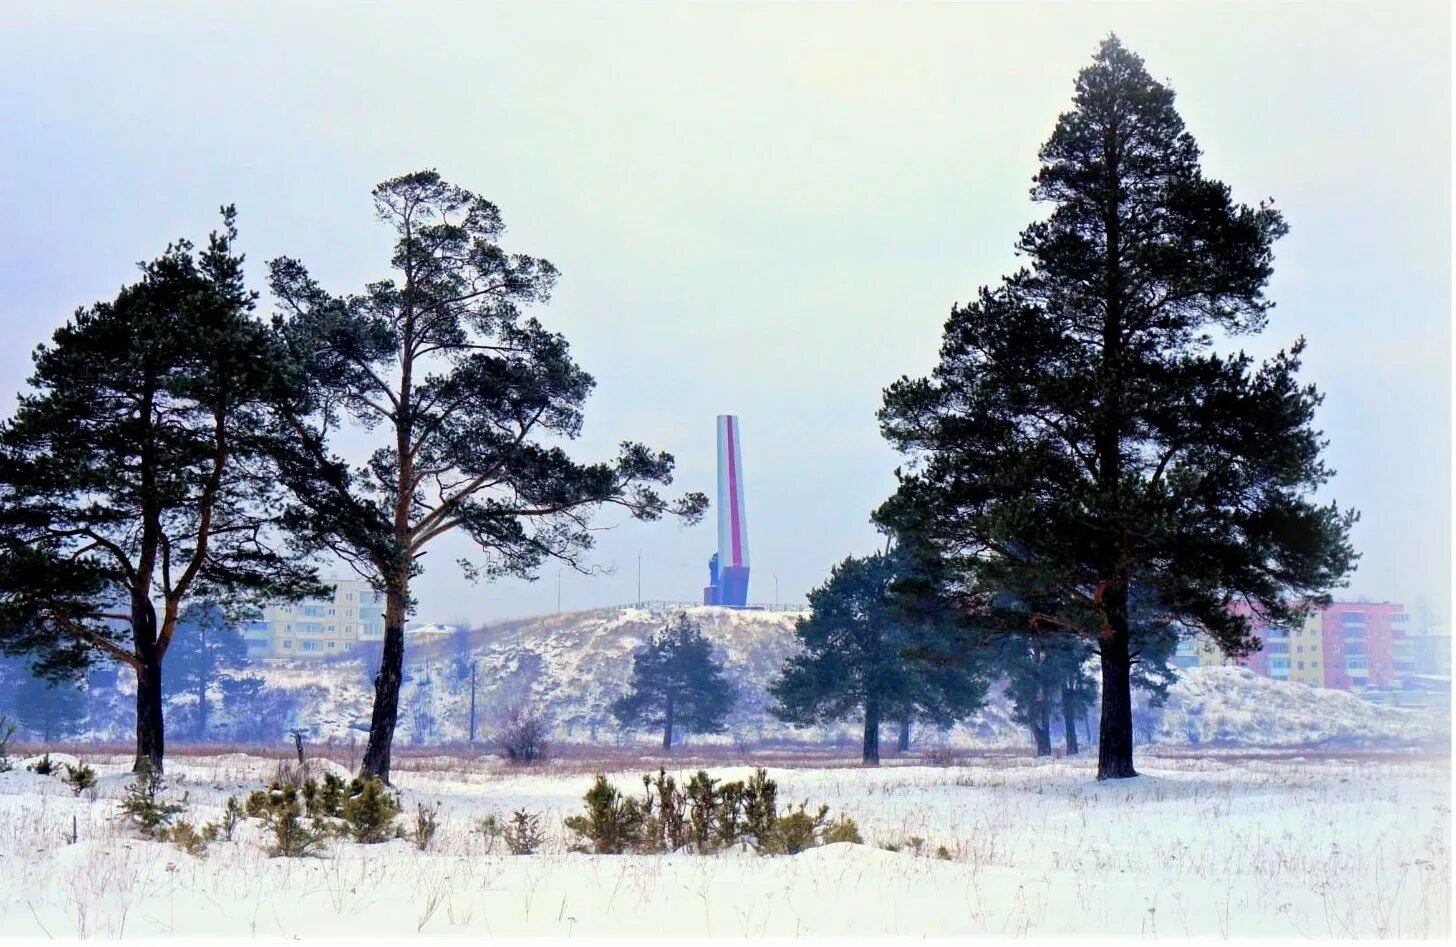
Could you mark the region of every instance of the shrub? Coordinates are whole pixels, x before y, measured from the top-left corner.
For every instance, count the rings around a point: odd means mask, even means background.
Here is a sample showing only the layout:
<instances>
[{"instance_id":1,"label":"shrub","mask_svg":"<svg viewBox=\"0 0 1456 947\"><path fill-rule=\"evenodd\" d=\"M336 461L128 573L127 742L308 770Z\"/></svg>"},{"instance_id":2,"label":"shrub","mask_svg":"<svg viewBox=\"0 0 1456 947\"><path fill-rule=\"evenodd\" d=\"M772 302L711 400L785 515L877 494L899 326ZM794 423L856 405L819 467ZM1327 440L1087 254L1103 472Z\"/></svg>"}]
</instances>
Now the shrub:
<instances>
[{"instance_id":1,"label":"shrub","mask_svg":"<svg viewBox=\"0 0 1456 947\"><path fill-rule=\"evenodd\" d=\"M74 767L69 764L65 764L66 775L62 778L71 788L74 795L78 796L84 791L94 788L97 784L97 777L94 769L83 763Z\"/></svg>"},{"instance_id":2,"label":"shrub","mask_svg":"<svg viewBox=\"0 0 1456 947\"><path fill-rule=\"evenodd\" d=\"M495 813L491 813L477 820L476 830L485 837L487 844L486 853L490 854L503 835L504 827L499 816Z\"/></svg>"},{"instance_id":3,"label":"shrub","mask_svg":"<svg viewBox=\"0 0 1456 947\"><path fill-rule=\"evenodd\" d=\"M513 706L507 710L494 740L510 762L528 765L544 759L548 748L548 729L545 721L538 711L530 708Z\"/></svg>"},{"instance_id":4,"label":"shrub","mask_svg":"<svg viewBox=\"0 0 1456 947\"><path fill-rule=\"evenodd\" d=\"M208 844L217 839L218 827L215 823L208 823L199 831L186 819L178 819L172 827L158 829L157 839L171 841L180 849L195 857L205 857Z\"/></svg>"},{"instance_id":5,"label":"shrub","mask_svg":"<svg viewBox=\"0 0 1456 947\"><path fill-rule=\"evenodd\" d=\"M821 843L826 844L844 843L865 844L862 836L854 819L848 816L841 816L840 818L829 823L822 832Z\"/></svg>"},{"instance_id":6,"label":"shrub","mask_svg":"<svg viewBox=\"0 0 1456 947\"><path fill-rule=\"evenodd\" d=\"M311 778L305 780L301 789L308 814L316 818L337 818L341 816L342 806L346 798L346 784L343 779L332 773L325 772L321 785Z\"/></svg>"},{"instance_id":7,"label":"shrub","mask_svg":"<svg viewBox=\"0 0 1456 947\"><path fill-rule=\"evenodd\" d=\"M437 816L440 806L438 802L432 806L417 804L416 819L412 836L412 840L418 850L422 851L426 850L436 834L439 827Z\"/></svg>"},{"instance_id":8,"label":"shrub","mask_svg":"<svg viewBox=\"0 0 1456 947\"><path fill-rule=\"evenodd\" d=\"M664 769L660 769L656 779L644 773L643 781L646 792L645 806L646 812L641 848L645 850L662 851L677 851L689 842L688 824L689 803L687 795L677 785L673 777L667 776Z\"/></svg>"},{"instance_id":9,"label":"shrub","mask_svg":"<svg viewBox=\"0 0 1456 947\"><path fill-rule=\"evenodd\" d=\"M715 850L721 844L731 844L731 839L726 842L722 839L724 822L731 826L737 823L737 797L725 810L723 795L717 788L718 781L710 778L705 771L699 770L687 783L685 795L689 806L688 824L691 829L689 839L700 854ZM726 834L733 835L731 827Z\"/></svg>"},{"instance_id":10,"label":"shrub","mask_svg":"<svg viewBox=\"0 0 1456 947\"><path fill-rule=\"evenodd\" d=\"M53 774L55 770L55 766L50 759L48 752L34 763L27 766L27 770L34 772L39 775L48 776Z\"/></svg>"},{"instance_id":11,"label":"shrub","mask_svg":"<svg viewBox=\"0 0 1456 947\"><path fill-rule=\"evenodd\" d=\"M143 838L157 838L159 830L166 828L178 814L186 810L187 795L178 803L165 802L161 797L167 787L163 775L153 767L150 761L144 758L136 772L134 782L125 787L125 794L121 803L121 811L137 829Z\"/></svg>"},{"instance_id":12,"label":"shrub","mask_svg":"<svg viewBox=\"0 0 1456 947\"><path fill-rule=\"evenodd\" d=\"M952 860L952 855L948 848L944 845L941 845L936 848L935 857L939 860L949 861Z\"/></svg>"},{"instance_id":13,"label":"shrub","mask_svg":"<svg viewBox=\"0 0 1456 947\"><path fill-rule=\"evenodd\" d=\"M0 713L0 773L7 772L13 769L8 757L10 743L17 728L17 723Z\"/></svg>"},{"instance_id":14,"label":"shrub","mask_svg":"<svg viewBox=\"0 0 1456 947\"><path fill-rule=\"evenodd\" d=\"M513 855L531 855L537 851L544 840L544 833L540 830L540 816L523 809L514 812L510 822L503 831L503 836L509 849Z\"/></svg>"},{"instance_id":15,"label":"shrub","mask_svg":"<svg viewBox=\"0 0 1456 947\"><path fill-rule=\"evenodd\" d=\"M761 852L794 855L820 844L819 837L825 826L829 806L823 804L814 817L809 816L806 811L806 804L802 802L797 809L775 818L773 830L760 847Z\"/></svg>"},{"instance_id":16,"label":"shrub","mask_svg":"<svg viewBox=\"0 0 1456 947\"><path fill-rule=\"evenodd\" d=\"M292 785L275 783L267 790L254 791L247 800L245 810L248 816L261 819L273 834L273 843L268 850L271 857L301 857L316 854L329 833L329 827L316 817L311 825L304 822L298 789Z\"/></svg>"},{"instance_id":17,"label":"shrub","mask_svg":"<svg viewBox=\"0 0 1456 947\"><path fill-rule=\"evenodd\" d=\"M776 783L768 778L765 770L759 767L742 790L743 834L749 837L757 848L763 849L776 831L778 815L777 810Z\"/></svg>"},{"instance_id":18,"label":"shrub","mask_svg":"<svg viewBox=\"0 0 1456 947\"><path fill-rule=\"evenodd\" d=\"M366 780L354 779L349 785L348 796L341 802L339 813L344 822L344 831L357 842L368 844L382 843L396 836L396 820L403 807L398 797L389 793L382 782L374 777Z\"/></svg>"},{"instance_id":19,"label":"shrub","mask_svg":"<svg viewBox=\"0 0 1456 947\"><path fill-rule=\"evenodd\" d=\"M746 782L734 781L721 784L700 769L682 789L662 769L657 776L643 775L645 794L641 801L621 795L600 773L585 795L586 813L568 817L564 824L579 838L572 850L614 855L630 851L648 853L690 848L703 855L743 842L764 853L794 854L813 846L833 842L864 843L857 826L848 816L831 823L827 821L828 806L821 806L814 816L808 814L806 801L795 810L777 811L777 786L761 768Z\"/></svg>"},{"instance_id":20,"label":"shrub","mask_svg":"<svg viewBox=\"0 0 1456 947\"><path fill-rule=\"evenodd\" d=\"M226 803L220 825L221 832L226 841L233 841L235 829L244 819L244 809L235 796L230 795Z\"/></svg>"},{"instance_id":21,"label":"shrub","mask_svg":"<svg viewBox=\"0 0 1456 947\"><path fill-rule=\"evenodd\" d=\"M618 854L641 847L646 814L644 805L637 800L623 795L608 783L604 774L597 774L593 784L584 797L587 808L586 815L570 816L565 821L565 826L591 845L591 850L599 854Z\"/></svg>"}]
</instances>

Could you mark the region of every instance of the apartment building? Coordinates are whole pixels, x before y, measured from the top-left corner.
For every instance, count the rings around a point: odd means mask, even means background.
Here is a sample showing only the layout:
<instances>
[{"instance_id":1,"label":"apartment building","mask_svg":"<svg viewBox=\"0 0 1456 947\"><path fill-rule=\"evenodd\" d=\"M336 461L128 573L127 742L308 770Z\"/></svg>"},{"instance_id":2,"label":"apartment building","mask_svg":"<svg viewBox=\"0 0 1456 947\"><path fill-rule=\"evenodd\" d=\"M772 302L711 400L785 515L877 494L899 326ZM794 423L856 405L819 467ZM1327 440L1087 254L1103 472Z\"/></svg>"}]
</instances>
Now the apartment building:
<instances>
[{"instance_id":1,"label":"apartment building","mask_svg":"<svg viewBox=\"0 0 1456 947\"><path fill-rule=\"evenodd\" d=\"M1357 602L1335 602L1319 613L1323 654L1323 686L1340 690L1398 690L1395 641L1405 641L1409 617L1402 605L1386 602ZM1414 673L1413 654L1402 644L1402 663L1405 676Z\"/></svg>"},{"instance_id":2,"label":"apartment building","mask_svg":"<svg viewBox=\"0 0 1456 947\"><path fill-rule=\"evenodd\" d=\"M1208 638L1197 634L1181 641L1173 662L1181 668L1237 663L1262 676L1314 686L1365 693L1372 698L1410 691L1439 692L1443 681L1448 689L1451 669L1451 638L1446 628L1412 629L1406 609L1398 603L1356 601L1332 603L1329 608L1313 612L1298 627L1273 627L1254 617L1253 632L1263 643L1262 649L1238 661L1229 660Z\"/></svg>"},{"instance_id":3,"label":"apartment building","mask_svg":"<svg viewBox=\"0 0 1456 947\"><path fill-rule=\"evenodd\" d=\"M383 641L384 595L373 590L367 582L357 579L329 579L325 582L332 587L332 596L265 608L262 620L245 623L243 631L251 657L308 659L341 656L353 651L361 641Z\"/></svg>"}]
</instances>

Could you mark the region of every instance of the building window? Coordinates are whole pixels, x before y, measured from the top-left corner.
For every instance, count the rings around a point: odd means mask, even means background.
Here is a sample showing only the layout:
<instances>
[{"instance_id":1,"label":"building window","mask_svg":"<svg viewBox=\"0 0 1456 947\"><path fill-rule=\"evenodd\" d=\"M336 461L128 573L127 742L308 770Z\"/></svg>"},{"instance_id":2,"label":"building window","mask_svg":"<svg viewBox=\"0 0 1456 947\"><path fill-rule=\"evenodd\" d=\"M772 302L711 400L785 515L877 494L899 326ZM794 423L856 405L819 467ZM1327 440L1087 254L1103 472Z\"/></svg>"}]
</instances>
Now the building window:
<instances>
[{"instance_id":1,"label":"building window","mask_svg":"<svg viewBox=\"0 0 1456 947\"><path fill-rule=\"evenodd\" d=\"M293 646L293 642L290 640L285 640L283 643L283 647L286 649L291 649Z\"/></svg>"},{"instance_id":2,"label":"building window","mask_svg":"<svg viewBox=\"0 0 1456 947\"><path fill-rule=\"evenodd\" d=\"M336 643L333 641L328 641L327 644L328 649L333 649L336 647Z\"/></svg>"},{"instance_id":3,"label":"building window","mask_svg":"<svg viewBox=\"0 0 1456 947\"><path fill-rule=\"evenodd\" d=\"M1297 661L1297 669L1303 671L1305 667L1304 661Z\"/></svg>"}]
</instances>

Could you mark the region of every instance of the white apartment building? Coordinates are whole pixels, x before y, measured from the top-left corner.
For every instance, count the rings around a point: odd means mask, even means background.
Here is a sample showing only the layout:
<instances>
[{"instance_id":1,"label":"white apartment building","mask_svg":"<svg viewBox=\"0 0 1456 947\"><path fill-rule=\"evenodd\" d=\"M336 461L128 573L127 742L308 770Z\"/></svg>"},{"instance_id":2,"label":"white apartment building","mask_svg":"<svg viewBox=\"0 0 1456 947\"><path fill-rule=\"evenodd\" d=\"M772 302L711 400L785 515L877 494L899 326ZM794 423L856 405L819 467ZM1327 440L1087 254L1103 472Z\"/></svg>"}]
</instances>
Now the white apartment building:
<instances>
[{"instance_id":1,"label":"white apartment building","mask_svg":"<svg viewBox=\"0 0 1456 947\"><path fill-rule=\"evenodd\" d=\"M384 595L373 590L367 582L357 579L325 579L334 590L331 598L311 599L265 608L263 620L245 623L244 634L250 657L304 659L344 656L354 650L360 641L382 641L384 633L383 613Z\"/></svg>"}]
</instances>

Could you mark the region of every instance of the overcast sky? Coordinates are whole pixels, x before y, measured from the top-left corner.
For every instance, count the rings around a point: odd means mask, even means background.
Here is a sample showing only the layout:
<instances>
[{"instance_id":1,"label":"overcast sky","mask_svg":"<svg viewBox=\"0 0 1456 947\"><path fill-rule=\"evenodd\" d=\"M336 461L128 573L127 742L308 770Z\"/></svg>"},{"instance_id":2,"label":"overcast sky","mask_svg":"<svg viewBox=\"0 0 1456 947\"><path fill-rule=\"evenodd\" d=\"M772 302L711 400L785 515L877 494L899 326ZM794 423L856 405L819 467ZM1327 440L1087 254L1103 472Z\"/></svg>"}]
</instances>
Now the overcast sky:
<instances>
[{"instance_id":1,"label":"overcast sky","mask_svg":"<svg viewBox=\"0 0 1456 947\"><path fill-rule=\"evenodd\" d=\"M498 203L507 221L506 249L550 258L562 272L554 302L538 312L598 380L579 453L598 458L629 437L677 454L680 488L713 491L715 414L740 415L754 601L796 601L841 557L877 546L867 515L893 488L896 457L880 440L874 415L885 384L932 367L948 310L1015 266L1012 242L1037 212L1027 196L1036 156L1101 38L1113 30L1178 92L1177 107L1205 152L1205 170L1250 203L1272 195L1293 228L1277 249L1270 329L1249 347L1262 354L1307 336L1306 376L1327 394L1319 417L1337 476L1327 495L1363 511L1354 539L1364 558L1348 592L1446 611L1450 595L1450 23L1446 3L966 4L953 6L73 3L0 3L0 394L8 411L29 370L29 353L80 305L110 296L174 236L204 237L223 202L236 202L252 281L261 288L264 261L283 253L303 259L331 291L351 291L387 273L388 233L372 218L368 194L377 181L426 166ZM639 551L644 598L698 598L715 541L712 517L693 529L604 516L595 561L615 575L561 579L565 609L635 600ZM460 542L439 544L417 584L421 620L485 619L555 610L558 580L554 566L537 582L471 586L453 562L469 550Z\"/></svg>"}]
</instances>

